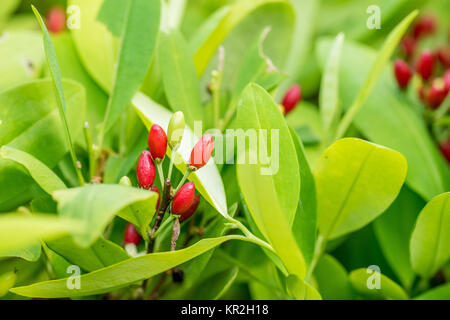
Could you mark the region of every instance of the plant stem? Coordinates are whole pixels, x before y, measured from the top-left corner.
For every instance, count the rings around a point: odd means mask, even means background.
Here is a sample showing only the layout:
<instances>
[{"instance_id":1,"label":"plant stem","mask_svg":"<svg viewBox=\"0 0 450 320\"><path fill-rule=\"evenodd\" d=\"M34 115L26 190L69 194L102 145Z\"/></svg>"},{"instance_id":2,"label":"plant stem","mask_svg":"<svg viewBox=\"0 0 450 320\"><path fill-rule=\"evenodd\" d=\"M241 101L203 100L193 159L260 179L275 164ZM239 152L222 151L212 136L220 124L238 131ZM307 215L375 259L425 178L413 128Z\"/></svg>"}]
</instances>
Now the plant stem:
<instances>
[{"instance_id":1,"label":"plant stem","mask_svg":"<svg viewBox=\"0 0 450 320\"><path fill-rule=\"evenodd\" d=\"M172 173L174 162L174 158L179 147L179 145L176 145L171 151L170 161L168 175L168 179L171 180Z\"/></svg>"},{"instance_id":2,"label":"plant stem","mask_svg":"<svg viewBox=\"0 0 450 320\"><path fill-rule=\"evenodd\" d=\"M153 239L155 239L161 231L162 230L175 219L175 217L174 215L170 215L159 227L156 231L152 236Z\"/></svg>"},{"instance_id":3,"label":"plant stem","mask_svg":"<svg viewBox=\"0 0 450 320\"><path fill-rule=\"evenodd\" d=\"M239 221L233 218L229 217L227 218L229 222L231 226L238 229L243 232L247 239L248 239L252 242L261 246L269 250L270 251L275 253L275 252L271 245L268 243L257 237L252 233L248 230L248 228Z\"/></svg>"},{"instance_id":4,"label":"plant stem","mask_svg":"<svg viewBox=\"0 0 450 320\"><path fill-rule=\"evenodd\" d=\"M161 192L164 193L165 185L164 173L163 171L162 164L162 160L157 159L155 162L156 162L156 166L158 171L159 179L160 177L161 188Z\"/></svg>"},{"instance_id":5,"label":"plant stem","mask_svg":"<svg viewBox=\"0 0 450 320\"><path fill-rule=\"evenodd\" d=\"M171 195L171 184L170 180L166 179L165 181L165 185L162 200L160 204L160 207L157 214L154 225L150 232L149 237L150 238L149 243L147 247L147 251L149 254L152 250L152 247L151 247L153 243L152 239L154 238L154 234L156 233L160 226L160 224L163 219L165 213L167 209L168 208L172 198Z\"/></svg>"},{"instance_id":6,"label":"plant stem","mask_svg":"<svg viewBox=\"0 0 450 320\"><path fill-rule=\"evenodd\" d=\"M171 251L175 251L176 249L176 243L179 237L180 233L180 223L178 215L177 217L176 215L172 231L171 244Z\"/></svg>"},{"instance_id":7,"label":"plant stem","mask_svg":"<svg viewBox=\"0 0 450 320\"><path fill-rule=\"evenodd\" d=\"M319 234L316 242L314 254L312 261L305 278L305 282L309 281L318 262L321 256L322 255L326 245L326 241L323 236Z\"/></svg>"},{"instance_id":8,"label":"plant stem","mask_svg":"<svg viewBox=\"0 0 450 320\"><path fill-rule=\"evenodd\" d=\"M191 166L188 166L186 171L182 179L175 190L174 190L173 194L175 195L182 186L190 174L190 173L194 171Z\"/></svg>"},{"instance_id":9,"label":"plant stem","mask_svg":"<svg viewBox=\"0 0 450 320\"><path fill-rule=\"evenodd\" d=\"M95 155L93 147L92 137L90 132L89 129L89 123L85 122L84 128L84 132L85 140L87 147L88 151L89 163L89 179L90 181L94 175L95 177L95 169L96 169L94 164L95 160Z\"/></svg>"}]
</instances>

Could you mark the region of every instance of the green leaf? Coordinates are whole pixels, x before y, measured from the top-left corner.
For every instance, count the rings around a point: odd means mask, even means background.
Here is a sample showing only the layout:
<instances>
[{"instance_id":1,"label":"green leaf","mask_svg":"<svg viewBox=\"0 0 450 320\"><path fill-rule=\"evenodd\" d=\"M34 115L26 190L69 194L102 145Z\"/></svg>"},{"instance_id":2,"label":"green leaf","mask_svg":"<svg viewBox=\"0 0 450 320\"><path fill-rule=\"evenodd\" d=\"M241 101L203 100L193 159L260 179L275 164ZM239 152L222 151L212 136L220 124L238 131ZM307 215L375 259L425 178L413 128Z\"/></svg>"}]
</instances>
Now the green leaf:
<instances>
[{"instance_id":1,"label":"green leaf","mask_svg":"<svg viewBox=\"0 0 450 320\"><path fill-rule=\"evenodd\" d=\"M64 258L72 264L77 265L84 270L89 272L97 270L122 261L128 259L129 257L125 250L116 244L101 237L96 241L88 248L82 248L75 243L71 237L64 237L55 240L47 241L47 246L52 250Z\"/></svg>"},{"instance_id":2,"label":"green leaf","mask_svg":"<svg viewBox=\"0 0 450 320\"><path fill-rule=\"evenodd\" d=\"M297 160L295 146L281 112L268 93L262 88L255 84L249 84L243 93L237 116L237 125L242 131L238 135L238 158L236 167L239 186L253 219L261 232L270 243L284 264L289 273L299 275L300 279L304 277L306 268L303 256L291 231L290 232L298 204L300 185L299 165ZM266 133L266 139L261 139L261 133L257 139L251 139L247 147L244 138L246 134L253 132L255 136L262 132ZM263 161L259 155L270 151L270 164ZM273 140L275 132L279 134L278 141Z\"/></svg>"},{"instance_id":3,"label":"green leaf","mask_svg":"<svg viewBox=\"0 0 450 320\"><path fill-rule=\"evenodd\" d=\"M375 220L373 226L377 238L384 255L398 278L405 288L411 288L415 275L412 269L410 258L410 252L409 247L410 239L418 214L425 204L423 200L416 194L404 185L398 197L385 213Z\"/></svg>"},{"instance_id":4,"label":"green leaf","mask_svg":"<svg viewBox=\"0 0 450 320\"><path fill-rule=\"evenodd\" d=\"M214 274L208 277L199 283L189 291L189 298L195 300L217 300L221 298L227 291L236 279L240 269L235 266Z\"/></svg>"},{"instance_id":5,"label":"green leaf","mask_svg":"<svg viewBox=\"0 0 450 320\"><path fill-rule=\"evenodd\" d=\"M34 262L38 260L41 254L41 243L38 241L36 241L25 247L18 248L10 250L1 254L0 257L16 257L21 258L28 261Z\"/></svg>"},{"instance_id":6,"label":"green leaf","mask_svg":"<svg viewBox=\"0 0 450 320\"><path fill-rule=\"evenodd\" d=\"M118 185L106 185L90 185L83 187L57 191L53 193L53 197L58 203L58 212L59 216L80 221L84 226L84 232L73 235L76 243L82 247L87 247L93 243L101 234L104 229L116 214L129 221L137 219L143 223L149 223L155 212L156 204L158 197L156 193L150 191ZM130 213L123 211L127 206L144 201L146 210L141 213L142 217L136 218ZM142 225L137 226L143 229Z\"/></svg>"},{"instance_id":7,"label":"green leaf","mask_svg":"<svg viewBox=\"0 0 450 320\"><path fill-rule=\"evenodd\" d=\"M43 34L44 49L46 54L47 62L53 82L55 91L57 98L57 104L61 121L63 124L66 140L69 147L69 151L72 159L73 165L77 173L80 185L84 184L83 176L78 165L73 142L73 138L70 132L67 111L67 106L64 94L61 73L59 68L55 50L51 40L45 23L36 8L32 5L32 9L41 27Z\"/></svg>"},{"instance_id":8,"label":"green leaf","mask_svg":"<svg viewBox=\"0 0 450 320\"><path fill-rule=\"evenodd\" d=\"M411 237L410 247L412 268L415 272L427 279L432 276L439 268L449 260L450 256L450 191L437 196L430 201L423 209L420 213Z\"/></svg>"},{"instance_id":9,"label":"green leaf","mask_svg":"<svg viewBox=\"0 0 450 320\"><path fill-rule=\"evenodd\" d=\"M212 158L201 170L191 174L188 179L195 183L196 189L217 211L225 217L228 215L227 210L227 205L223 183L219 172ZM163 107L159 105L143 94L139 93L133 99L133 105L138 114L148 130L155 123L167 129L172 113ZM186 127L184 133L182 142L175 156L174 163L177 169L183 173L187 170L186 161L189 159L191 151L198 138L194 134L189 127ZM169 147L168 149L169 156L171 156Z\"/></svg>"},{"instance_id":10,"label":"green leaf","mask_svg":"<svg viewBox=\"0 0 450 320\"><path fill-rule=\"evenodd\" d=\"M162 33L160 38L159 49L159 60L166 96L173 111L183 111L187 124L193 128L194 120L202 120L202 116L203 112L200 97L200 86L190 52L184 39L181 33L174 30L167 33Z\"/></svg>"},{"instance_id":11,"label":"green leaf","mask_svg":"<svg viewBox=\"0 0 450 320\"><path fill-rule=\"evenodd\" d=\"M7 254L13 250L22 250L34 244L41 239L53 239L62 236L71 232L76 233L81 231L81 224L71 219L61 219L51 215L33 214L33 216L26 216L19 214L5 214L0 217L0 255Z\"/></svg>"},{"instance_id":12,"label":"green leaf","mask_svg":"<svg viewBox=\"0 0 450 320\"><path fill-rule=\"evenodd\" d=\"M150 66L156 44L160 23L161 5L160 0L129 0L123 14L123 22L120 29L117 25L117 12L120 12L122 6L114 7L114 14L107 16L101 10L101 17L103 21L108 20L107 26L111 26L111 23L115 25L114 30L116 31L121 30L121 36L117 66L114 77L112 91L106 111L105 118L102 128L102 134L110 129L123 111L128 105L133 96L142 84ZM112 0L106 0L103 5L110 5ZM111 13L110 9L107 13Z\"/></svg>"},{"instance_id":13,"label":"green leaf","mask_svg":"<svg viewBox=\"0 0 450 320\"><path fill-rule=\"evenodd\" d=\"M241 236L232 235L223 237L204 239L189 247L181 250L149 254L135 258L132 258L105 268L100 269L87 274L80 277L81 284L81 288L76 290L69 290L66 285L66 279L41 282L27 286L13 288L10 291L23 296L48 298L73 297L91 295L105 293L149 278L190 260L216 247L224 242L235 239L238 240L247 240Z\"/></svg>"},{"instance_id":14,"label":"green leaf","mask_svg":"<svg viewBox=\"0 0 450 320\"><path fill-rule=\"evenodd\" d=\"M354 296L353 290L350 282L348 273L342 265L332 255L325 254L319 260L314 270L314 277L317 283L319 292L320 292L324 300L352 300Z\"/></svg>"},{"instance_id":15,"label":"green leaf","mask_svg":"<svg viewBox=\"0 0 450 320\"><path fill-rule=\"evenodd\" d=\"M31 155L25 152L7 146L3 146L0 150L0 157L14 161L20 164L26 168L33 179L38 183L41 188L49 194L52 194L53 191L59 190L67 188L60 178L44 164L40 161Z\"/></svg>"},{"instance_id":16,"label":"green leaf","mask_svg":"<svg viewBox=\"0 0 450 320\"><path fill-rule=\"evenodd\" d=\"M301 183L300 192L300 198L292 228L293 233L305 259L306 264L309 265L313 257L317 232L317 205L315 184L313 175L308 162L302 142L298 137L295 131L290 127L290 132L295 146L300 170Z\"/></svg>"},{"instance_id":17,"label":"green leaf","mask_svg":"<svg viewBox=\"0 0 450 320\"><path fill-rule=\"evenodd\" d=\"M8 90L0 93L0 117L1 121L0 140L0 146L8 146L28 153L51 169L61 160L68 150L64 135L64 130L58 114L57 104L51 81L47 80L38 80ZM0 210L9 210L31 198L31 188L36 185L22 166L12 161L0 159ZM85 98L83 88L77 83L70 81L64 81L63 84L67 99L67 110L69 123L72 130L72 136L76 137L81 131L84 116L85 104Z\"/></svg>"},{"instance_id":18,"label":"green leaf","mask_svg":"<svg viewBox=\"0 0 450 320\"><path fill-rule=\"evenodd\" d=\"M318 224L320 232L325 240L333 239L359 229L368 224L387 209L397 196L406 176L407 164L403 156L399 153L381 146L358 139L347 138L339 140L332 145L322 154L315 167L314 173L316 185L318 205Z\"/></svg>"},{"instance_id":19,"label":"green leaf","mask_svg":"<svg viewBox=\"0 0 450 320\"><path fill-rule=\"evenodd\" d=\"M199 75L203 74L211 59L219 46L231 31L243 20L250 14L261 6L273 3L286 3L286 0L250 0L246 1L240 1L233 4L228 12L224 16L220 23L212 30L207 38L195 53L194 60L198 76Z\"/></svg>"},{"instance_id":20,"label":"green leaf","mask_svg":"<svg viewBox=\"0 0 450 320\"><path fill-rule=\"evenodd\" d=\"M345 35L341 33L335 38L330 52L329 53L322 77L319 99L320 110L322 121L322 127L325 133L326 132L332 137L340 117L339 90L339 70L340 58Z\"/></svg>"},{"instance_id":21,"label":"green leaf","mask_svg":"<svg viewBox=\"0 0 450 320\"><path fill-rule=\"evenodd\" d=\"M41 73L43 65L45 61L45 54L43 49L41 36L38 32L26 30L27 31L8 31L2 34L0 50L0 68L5 75L9 75L0 78L0 90L15 86L22 83L38 78Z\"/></svg>"},{"instance_id":22,"label":"green leaf","mask_svg":"<svg viewBox=\"0 0 450 320\"><path fill-rule=\"evenodd\" d=\"M298 276L294 275L289 275L286 281L286 285L288 293L297 300L322 300L321 296L314 287L310 286L309 284L301 280Z\"/></svg>"},{"instance_id":23,"label":"green leaf","mask_svg":"<svg viewBox=\"0 0 450 320\"><path fill-rule=\"evenodd\" d=\"M422 294L414 298L416 300L449 300L450 298L450 283L447 283L434 288L429 290Z\"/></svg>"},{"instance_id":24,"label":"green leaf","mask_svg":"<svg viewBox=\"0 0 450 320\"><path fill-rule=\"evenodd\" d=\"M358 293L364 296L375 299L400 300L407 300L408 296L402 288L396 283L387 277L380 273L372 270L369 272L364 268L355 270L350 273L350 280L353 287ZM376 282L374 279L379 276L380 283L380 288L376 288ZM370 288L373 284L374 286L372 289Z\"/></svg>"},{"instance_id":25,"label":"green leaf","mask_svg":"<svg viewBox=\"0 0 450 320\"><path fill-rule=\"evenodd\" d=\"M403 92L399 90L392 71L392 66L388 66L362 108L354 119L354 123L359 131L369 140L401 152L407 160L408 166L407 184L416 192L428 201L435 196L450 189L450 172L428 131L427 127L422 117L415 112L414 105ZM346 41L344 45L341 59L340 82L340 95L343 107L348 107L354 99L355 94L360 87L369 71L369 65L376 59L376 52L367 47ZM323 63L331 45L331 41L321 41L318 46L318 51Z\"/></svg>"},{"instance_id":26,"label":"green leaf","mask_svg":"<svg viewBox=\"0 0 450 320\"><path fill-rule=\"evenodd\" d=\"M393 30L389 34L378 54L376 59L370 70L368 75L349 109L348 109L337 130L337 138L343 137L356 115L362 107L372 90L375 86L377 81L382 73L386 64L397 47L401 39L408 29L410 25L420 11L414 10Z\"/></svg>"}]
</instances>

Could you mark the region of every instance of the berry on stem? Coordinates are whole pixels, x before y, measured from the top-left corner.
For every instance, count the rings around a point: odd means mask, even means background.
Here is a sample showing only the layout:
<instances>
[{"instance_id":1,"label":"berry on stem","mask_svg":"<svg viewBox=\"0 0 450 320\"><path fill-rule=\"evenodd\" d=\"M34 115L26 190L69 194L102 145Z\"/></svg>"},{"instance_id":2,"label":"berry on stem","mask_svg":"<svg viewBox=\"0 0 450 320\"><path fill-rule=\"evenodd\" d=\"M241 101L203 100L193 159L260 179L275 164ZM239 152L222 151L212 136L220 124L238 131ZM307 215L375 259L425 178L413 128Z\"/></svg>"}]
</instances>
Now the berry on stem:
<instances>
[{"instance_id":1,"label":"berry on stem","mask_svg":"<svg viewBox=\"0 0 450 320\"><path fill-rule=\"evenodd\" d=\"M413 37L417 39L424 36L429 35L435 32L437 24L436 19L434 16L430 15L423 15L415 24L413 28Z\"/></svg>"},{"instance_id":2,"label":"berry on stem","mask_svg":"<svg viewBox=\"0 0 450 320\"><path fill-rule=\"evenodd\" d=\"M446 68L450 68L450 47L446 46L448 47L442 47L438 49L437 53L437 57L441 64Z\"/></svg>"},{"instance_id":3,"label":"berry on stem","mask_svg":"<svg viewBox=\"0 0 450 320\"><path fill-rule=\"evenodd\" d=\"M150 190L158 194L158 198L156 206L156 211L160 210L159 209L161 197L160 196L160 192L158 187L156 186L152 186Z\"/></svg>"},{"instance_id":4,"label":"berry on stem","mask_svg":"<svg viewBox=\"0 0 450 320\"><path fill-rule=\"evenodd\" d=\"M426 50L424 51L423 51L417 63L416 68L417 71L421 76L424 80L428 80L432 76L434 67L434 58L433 54L430 50Z\"/></svg>"},{"instance_id":5,"label":"berry on stem","mask_svg":"<svg viewBox=\"0 0 450 320\"><path fill-rule=\"evenodd\" d=\"M287 91L282 101L282 104L284 108L284 114L287 114L293 110L297 104L301 101L302 95L302 91L300 86L298 85L292 85Z\"/></svg>"},{"instance_id":6,"label":"berry on stem","mask_svg":"<svg viewBox=\"0 0 450 320\"><path fill-rule=\"evenodd\" d=\"M416 47L416 41L412 36L406 35L402 40L400 44L400 47L404 54L406 58L411 58L414 54Z\"/></svg>"},{"instance_id":7,"label":"berry on stem","mask_svg":"<svg viewBox=\"0 0 450 320\"><path fill-rule=\"evenodd\" d=\"M394 62L394 71L397 82L400 88L401 89L405 89L408 85L412 75L409 65L404 61L399 59Z\"/></svg>"},{"instance_id":8,"label":"berry on stem","mask_svg":"<svg viewBox=\"0 0 450 320\"><path fill-rule=\"evenodd\" d=\"M47 16L47 27L50 32L56 34L61 32L65 29L66 17L65 12L63 8L59 6L54 6L56 7L51 8L48 13Z\"/></svg>"},{"instance_id":9,"label":"berry on stem","mask_svg":"<svg viewBox=\"0 0 450 320\"><path fill-rule=\"evenodd\" d=\"M190 159L190 166L200 169L202 167L208 162L211 157L214 147L214 140L210 134L206 134L198 141L194 147L191 152Z\"/></svg>"},{"instance_id":10,"label":"berry on stem","mask_svg":"<svg viewBox=\"0 0 450 320\"><path fill-rule=\"evenodd\" d=\"M200 201L200 196L198 195L194 195L194 199L191 205L188 209L188 210L181 214L180 218L180 222L183 222L190 218L195 212L197 209L199 205Z\"/></svg>"},{"instance_id":11,"label":"berry on stem","mask_svg":"<svg viewBox=\"0 0 450 320\"><path fill-rule=\"evenodd\" d=\"M156 160L157 159L161 160L164 159L166 153L167 147L167 137L165 132L162 127L156 124L154 124L151 128L148 137L148 144L149 148L152 158Z\"/></svg>"},{"instance_id":12,"label":"berry on stem","mask_svg":"<svg viewBox=\"0 0 450 320\"><path fill-rule=\"evenodd\" d=\"M193 204L195 192L195 186L193 182L188 182L180 188L180 189L176 194L173 199L172 204L172 213L178 215L180 215L186 212L191 206Z\"/></svg>"},{"instance_id":13,"label":"berry on stem","mask_svg":"<svg viewBox=\"0 0 450 320\"><path fill-rule=\"evenodd\" d=\"M128 223L125 229L124 236L124 243L127 244L133 244L137 246L140 242L142 238L141 237L140 235L133 224L129 223Z\"/></svg>"},{"instance_id":14,"label":"berry on stem","mask_svg":"<svg viewBox=\"0 0 450 320\"><path fill-rule=\"evenodd\" d=\"M137 173L137 177L140 187L146 189L150 189L153 184L156 174L156 169L152 159L149 151L146 150L142 152L140 157L138 161L136 173Z\"/></svg>"},{"instance_id":15,"label":"berry on stem","mask_svg":"<svg viewBox=\"0 0 450 320\"><path fill-rule=\"evenodd\" d=\"M450 69L448 69L445 73L443 77L444 85L445 89L447 93L450 92Z\"/></svg>"},{"instance_id":16,"label":"berry on stem","mask_svg":"<svg viewBox=\"0 0 450 320\"><path fill-rule=\"evenodd\" d=\"M183 135L185 127L185 123L184 116L183 112L179 111L176 111L172 116L169 123L168 128L168 139L170 147L173 148L177 147L181 142Z\"/></svg>"},{"instance_id":17,"label":"berry on stem","mask_svg":"<svg viewBox=\"0 0 450 320\"><path fill-rule=\"evenodd\" d=\"M436 78L438 79L433 80L427 94L427 102L430 108L434 109L438 108L445 98L448 92L445 87L444 82L444 80L440 78Z\"/></svg>"}]
</instances>

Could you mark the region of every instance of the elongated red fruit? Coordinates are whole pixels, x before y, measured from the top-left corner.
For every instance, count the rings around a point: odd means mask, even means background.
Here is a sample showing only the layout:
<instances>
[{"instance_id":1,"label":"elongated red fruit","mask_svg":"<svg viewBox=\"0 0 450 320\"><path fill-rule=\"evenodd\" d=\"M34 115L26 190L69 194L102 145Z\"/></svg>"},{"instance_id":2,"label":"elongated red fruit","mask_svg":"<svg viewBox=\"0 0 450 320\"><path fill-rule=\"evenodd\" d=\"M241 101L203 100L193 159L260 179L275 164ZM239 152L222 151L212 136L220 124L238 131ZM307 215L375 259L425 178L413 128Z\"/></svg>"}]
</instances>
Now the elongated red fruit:
<instances>
[{"instance_id":1,"label":"elongated red fruit","mask_svg":"<svg viewBox=\"0 0 450 320\"><path fill-rule=\"evenodd\" d=\"M424 51L423 51L418 61L416 66L416 70L421 76L424 80L428 80L433 75L434 63L434 58L433 54L430 50L426 50Z\"/></svg>"},{"instance_id":2,"label":"elongated red fruit","mask_svg":"<svg viewBox=\"0 0 450 320\"><path fill-rule=\"evenodd\" d=\"M54 33L56 34L61 32L65 29L66 17L65 12L63 8L59 6L54 6L56 7L51 8L48 13L47 16L47 27L49 31L49 32Z\"/></svg>"},{"instance_id":3,"label":"elongated red fruit","mask_svg":"<svg viewBox=\"0 0 450 320\"><path fill-rule=\"evenodd\" d=\"M403 52L405 56L405 57L410 58L413 56L416 48L416 40L412 37L408 35L401 40L400 47Z\"/></svg>"},{"instance_id":4,"label":"elongated red fruit","mask_svg":"<svg viewBox=\"0 0 450 320\"><path fill-rule=\"evenodd\" d=\"M412 75L411 70L409 66L405 61L399 59L394 62L394 71L397 82L400 88L401 89L405 89L408 85Z\"/></svg>"},{"instance_id":5,"label":"elongated red fruit","mask_svg":"<svg viewBox=\"0 0 450 320\"><path fill-rule=\"evenodd\" d=\"M190 159L190 165L198 169L204 166L208 162L211 157L214 147L214 140L210 134L206 134L198 141L194 147L191 152Z\"/></svg>"},{"instance_id":6,"label":"elongated red fruit","mask_svg":"<svg viewBox=\"0 0 450 320\"><path fill-rule=\"evenodd\" d=\"M154 164L149 151L146 150L142 152L137 165L137 177L140 187L146 189L150 189L154 181L156 173L155 165Z\"/></svg>"},{"instance_id":7,"label":"elongated red fruit","mask_svg":"<svg viewBox=\"0 0 450 320\"><path fill-rule=\"evenodd\" d=\"M186 221L188 219L195 213L199 205L200 201L200 196L198 195L194 195L194 199L191 205L188 209L188 210L181 214L180 218L180 222Z\"/></svg>"},{"instance_id":8,"label":"elongated red fruit","mask_svg":"<svg viewBox=\"0 0 450 320\"><path fill-rule=\"evenodd\" d=\"M445 87L444 80L440 78L436 78L438 79L434 79L428 91L427 98L427 102L430 108L435 109L439 107L445 98L448 92Z\"/></svg>"},{"instance_id":9,"label":"elongated red fruit","mask_svg":"<svg viewBox=\"0 0 450 320\"><path fill-rule=\"evenodd\" d=\"M450 69L448 69L445 73L443 77L445 89L448 92L446 93L450 92Z\"/></svg>"},{"instance_id":10,"label":"elongated red fruit","mask_svg":"<svg viewBox=\"0 0 450 320\"><path fill-rule=\"evenodd\" d=\"M186 212L191 206L194 200L195 190L195 186L193 182L189 182L187 183L181 187L174 197L172 203L172 213L178 215L180 215Z\"/></svg>"},{"instance_id":11,"label":"elongated red fruit","mask_svg":"<svg viewBox=\"0 0 450 320\"><path fill-rule=\"evenodd\" d=\"M413 36L417 39L424 36L429 35L435 32L437 24L436 19L434 16L430 15L423 15L415 24L413 28Z\"/></svg>"},{"instance_id":12,"label":"elongated red fruit","mask_svg":"<svg viewBox=\"0 0 450 320\"><path fill-rule=\"evenodd\" d=\"M160 160L164 159L166 153L167 147L167 137L165 132L162 127L156 124L154 124L151 128L148 137L148 144L151 155L153 159L160 159Z\"/></svg>"},{"instance_id":13,"label":"elongated red fruit","mask_svg":"<svg viewBox=\"0 0 450 320\"><path fill-rule=\"evenodd\" d=\"M297 104L301 101L302 95L302 91L300 86L298 85L292 85L287 91L283 99L282 104L284 108L284 113L287 114L293 110Z\"/></svg>"},{"instance_id":14,"label":"elongated red fruit","mask_svg":"<svg viewBox=\"0 0 450 320\"><path fill-rule=\"evenodd\" d=\"M442 65L446 68L450 68L450 47L448 46L446 47L442 47L438 49L437 54L438 59Z\"/></svg>"},{"instance_id":15,"label":"elongated red fruit","mask_svg":"<svg viewBox=\"0 0 450 320\"><path fill-rule=\"evenodd\" d=\"M450 162L450 140L447 140L440 145L440 149L442 153L446 159L449 164Z\"/></svg>"},{"instance_id":16,"label":"elongated red fruit","mask_svg":"<svg viewBox=\"0 0 450 320\"><path fill-rule=\"evenodd\" d=\"M156 206L156 211L160 210L159 209L160 203L161 198L160 200L160 192L158 187L156 186L152 186L150 190L157 193L158 194L158 198Z\"/></svg>"},{"instance_id":17,"label":"elongated red fruit","mask_svg":"<svg viewBox=\"0 0 450 320\"><path fill-rule=\"evenodd\" d=\"M133 224L129 223L128 223L125 229L124 236L124 243L126 244L130 244L139 245L140 241L141 241L141 237L140 235Z\"/></svg>"}]
</instances>

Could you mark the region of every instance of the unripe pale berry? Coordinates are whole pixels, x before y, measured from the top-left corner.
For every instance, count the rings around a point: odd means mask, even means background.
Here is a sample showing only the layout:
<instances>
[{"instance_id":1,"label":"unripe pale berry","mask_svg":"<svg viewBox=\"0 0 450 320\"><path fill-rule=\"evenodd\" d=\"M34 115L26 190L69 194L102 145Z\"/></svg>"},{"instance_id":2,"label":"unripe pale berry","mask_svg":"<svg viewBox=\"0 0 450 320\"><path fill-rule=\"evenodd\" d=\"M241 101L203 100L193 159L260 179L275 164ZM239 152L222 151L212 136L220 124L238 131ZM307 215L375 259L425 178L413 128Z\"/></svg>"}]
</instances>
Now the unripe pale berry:
<instances>
[{"instance_id":1,"label":"unripe pale berry","mask_svg":"<svg viewBox=\"0 0 450 320\"><path fill-rule=\"evenodd\" d=\"M180 215L186 212L191 206L194 200L195 190L195 186L193 182L189 182L187 183L181 187L174 197L172 203L172 213L178 215Z\"/></svg>"},{"instance_id":2,"label":"unripe pale berry","mask_svg":"<svg viewBox=\"0 0 450 320\"><path fill-rule=\"evenodd\" d=\"M160 192L158 187L156 186L152 186L150 190L158 194L158 198L156 206L156 211L160 210L159 209L160 203Z\"/></svg>"},{"instance_id":3,"label":"unripe pale berry","mask_svg":"<svg viewBox=\"0 0 450 320\"><path fill-rule=\"evenodd\" d=\"M140 187L146 189L150 189L154 181L156 173L156 169L152 159L149 151L146 150L142 152L137 165L137 177Z\"/></svg>"},{"instance_id":4,"label":"unripe pale berry","mask_svg":"<svg viewBox=\"0 0 450 320\"><path fill-rule=\"evenodd\" d=\"M442 102L445 98L448 92L446 91L443 79L439 78L436 78L432 83L428 91L427 97L427 102L430 108L435 109L439 107Z\"/></svg>"},{"instance_id":5,"label":"unripe pale berry","mask_svg":"<svg viewBox=\"0 0 450 320\"><path fill-rule=\"evenodd\" d=\"M204 166L208 162L211 157L214 147L214 140L210 134L206 134L198 141L194 147L191 152L190 161L190 165L198 169Z\"/></svg>"},{"instance_id":6,"label":"unripe pale berry","mask_svg":"<svg viewBox=\"0 0 450 320\"><path fill-rule=\"evenodd\" d=\"M400 88L401 89L405 89L408 85L412 75L409 65L404 61L402 60L396 60L394 63L394 71L397 82Z\"/></svg>"},{"instance_id":7,"label":"unripe pale berry","mask_svg":"<svg viewBox=\"0 0 450 320\"><path fill-rule=\"evenodd\" d=\"M152 158L156 160L157 159L161 160L164 159L166 153L167 147L167 137L165 132L162 127L156 124L154 124L151 128L148 137L148 144L149 148Z\"/></svg>"},{"instance_id":8,"label":"unripe pale berry","mask_svg":"<svg viewBox=\"0 0 450 320\"><path fill-rule=\"evenodd\" d=\"M282 104L284 108L284 113L287 114L293 110L297 104L301 101L302 95L302 91L300 86L298 85L292 85L287 91L282 101Z\"/></svg>"},{"instance_id":9,"label":"unripe pale berry","mask_svg":"<svg viewBox=\"0 0 450 320\"><path fill-rule=\"evenodd\" d=\"M186 221L188 219L194 214L198 207L200 202L200 196L198 195L194 195L194 199L191 205L188 209L188 210L181 214L180 218L180 222Z\"/></svg>"},{"instance_id":10,"label":"unripe pale berry","mask_svg":"<svg viewBox=\"0 0 450 320\"><path fill-rule=\"evenodd\" d=\"M127 177L129 176L124 176L120 179L119 183L120 185L127 186L131 187L132 185L131 180Z\"/></svg>"},{"instance_id":11,"label":"unripe pale berry","mask_svg":"<svg viewBox=\"0 0 450 320\"><path fill-rule=\"evenodd\" d=\"M140 235L133 224L129 223L128 223L125 229L124 236L124 243L126 244L130 244L139 245L140 241L141 241L141 237Z\"/></svg>"},{"instance_id":12,"label":"unripe pale berry","mask_svg":"<svg viewBox=\"0 0 450 320\"><path fill-rule=\"evenodd\" d=\"M63 8L58 6L54 6L56 7L51 8L48 13L47 16L47 27L49 31L50 32L56 34L62 32L65 28L66 19L65 12Z\"/></svg>"},{"instance_id":13,"label":"unripe pale berry","mask_svg":"<svg viewBox=\"0 0 450 320\"><path fill-rule=\"evenodd\" d=\"M449 164L450 162L450 140L447 140L440 145L440 149L442 153L446 159Z\"/></svg>"},{"instance_id":14,"label":"unripe pale berry","mask_svg":"<svg viewBox=\"0 0 450 320\"><path fill-rule=\"evenodd\" d=\"M423 51L418 61L416 66L416 70L421 76L424 80L428 80L432 76L434 67L434 58L433 54L430 50L426 50L424 51Z\"/></svg>"},{"instance_id":15,"label":"unripe pale berry","mask_svg":"<svg viewBox=\"0 0 450 320\"><path fill-rule=\"evenodd\" d=\"M413 36L417 39L423 36L425 36L431 34L435 32L437 23L435 17L431 15L424 15L414 24L413 31Z\"/></svg>"},{"instance_id":16,"label":"unripe pale berry","mask_svg":"<svg viewBox=\"0 0 450 320\"><path fill-rule=\"evenodd\" d=\"M181 142L183 135L185 127L185 121L183 112L179 111L176 111L172 116L169 123L168 128L168 135L167 135L170 147L173 148L177 147Z\"/></svg>"}]
</instances>

